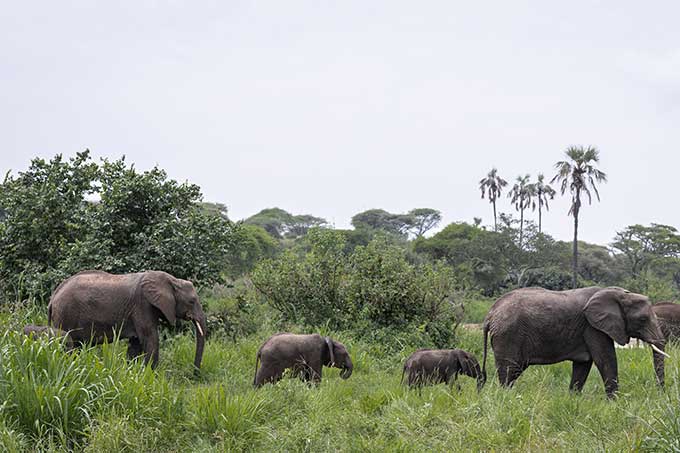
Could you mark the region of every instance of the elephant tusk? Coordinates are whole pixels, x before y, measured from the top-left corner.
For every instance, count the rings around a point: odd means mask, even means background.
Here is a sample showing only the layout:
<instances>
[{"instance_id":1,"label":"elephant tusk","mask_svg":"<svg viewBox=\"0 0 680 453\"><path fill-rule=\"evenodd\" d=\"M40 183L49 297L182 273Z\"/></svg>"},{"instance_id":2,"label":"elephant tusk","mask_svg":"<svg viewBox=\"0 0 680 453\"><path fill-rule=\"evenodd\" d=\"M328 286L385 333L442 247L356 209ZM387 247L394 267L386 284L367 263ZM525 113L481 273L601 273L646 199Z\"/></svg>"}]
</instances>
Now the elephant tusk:
<instances>
[{"instance_id":1,"label":"elephant tusk","mask_svg":"<svg viewBox=\"0 0 680 453\"><path fill-rule=\"evenodd\" d=\"M204 333L199 323L200 322L195 321L195 323L197 330L203 338L204 334Z\"/></svg>"},{"instance_id":2,"label":"elephant tusk","mask_svg":"<svg viewBox=\"0 0 680 453\"><path fill-rule=\"evenodd\" d=\"M668 358L670 358L670 356L666 353L658 348L658 347L653 344L650 344L650 345L653 350L654 351Z\"/></svg>"}]
</instances>

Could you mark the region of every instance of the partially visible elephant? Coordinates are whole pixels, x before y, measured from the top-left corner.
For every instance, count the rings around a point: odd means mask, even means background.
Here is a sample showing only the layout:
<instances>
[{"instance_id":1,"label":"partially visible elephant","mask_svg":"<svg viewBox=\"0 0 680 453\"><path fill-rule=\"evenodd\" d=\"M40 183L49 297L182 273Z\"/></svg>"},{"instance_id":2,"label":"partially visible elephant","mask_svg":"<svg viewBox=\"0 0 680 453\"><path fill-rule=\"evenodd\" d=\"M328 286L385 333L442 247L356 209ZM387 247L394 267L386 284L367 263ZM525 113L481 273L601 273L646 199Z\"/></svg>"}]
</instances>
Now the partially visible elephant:
<instances>
[{"instance_id":1,"label":"partially visible elephant","mask_svg":"<svg viewBox=\"0 0 680 453\"><path fill-rule=\"evenodd\" d=\"M616 287L589 287L565 291L551 291L540 288L525 288L512 291L499 298L491 308L483 323L484 343L483 374L486 372L487 338L490 334L500 384L510 387L529 365L540 364L550 364L568 360L573 362L570 390L581 391L594 361L602 377L607 396L612 398L618 389L618 370L614 341L622 345L626 344L631 337L638 338L650 344L653 350L654 365L658 384L664 386L664 338L651 305L647 297Z\"/></svg>"},{"instance_id":2,"label":"partially visible elephant","mask_svg":"<svg viewBox=\"0 0 680 453\"><path fill-rule=\"evenodd\" d=\"M266 383L274 383L281 379L284 370L290 369L303 380L317 383L321 381L323 365L342 369L340 375L344 380L352 375L353 365L349 353L343 344L328 337L323 337L318 334L307 334L277 333L264 342L257 353L253 385L258 388ZM262 366L258 369L259 360Z\"/></svg>"},{"instance_id":3,"label":"partially visible elephant","mask_svg":"<svg viewBox=\"0 0 680 453\"><path fill-rule=\"evenodd\" d=\"M404 374L408 372L408 386L421 386L425 384L444 383L448 384L456 382L459 373L476 379L478 391L482 388L486 379L482 372L478 361L472 354L460 349L420 349L409 356L404 365L401 379L403 383Z\"/></svg>"},{"instance_id":4,"label":"partially visible elephant","mask_svg":"<svg viewBox=\"0 0 680 453\"><path fill-rule=\"evenodd\" d=\"M196 348L194 366L200 368L205 341L206 327L206 318L193 284L189 281L180 279L161 271L150 271L138 273L117 275L99 271L83 271L63 281L52 294L48 307L49 325L68 331L75 344L96 343L113 340L116 335L129 341L127 354L130 359L144 354L144 363L151 361L152 368L157 365L159 354L159 342L158 325L161 317L174 326L177 318L193 321L196 327Z\"/></svg>"},{"instance_id":5,"label":"partially visible elephant","mask_svg":"<svg viewBox=\"0 0 680 453\"><path fill-rule=\"evenodd\" d=\"M23 329L23 333L27 336L37 338L42 337L51 338L55 337L64 338L64 343L68 349L72 349L74 345L72 340L68 333L62 330L53 327L47 326L40 326L31 324L27 324Z\"/></svg>"},{"instance_id":6,"label":"partially visible elephant","mask_svg":"<svg viewBox=\"0 0 680 453\"><path fill-rule=\"evenodd\" d=\"M680 305L672 302L659 302L651 306L658 320L659 325L666 341L667 342L680 340Z\"/></svg>"}]
</instances>

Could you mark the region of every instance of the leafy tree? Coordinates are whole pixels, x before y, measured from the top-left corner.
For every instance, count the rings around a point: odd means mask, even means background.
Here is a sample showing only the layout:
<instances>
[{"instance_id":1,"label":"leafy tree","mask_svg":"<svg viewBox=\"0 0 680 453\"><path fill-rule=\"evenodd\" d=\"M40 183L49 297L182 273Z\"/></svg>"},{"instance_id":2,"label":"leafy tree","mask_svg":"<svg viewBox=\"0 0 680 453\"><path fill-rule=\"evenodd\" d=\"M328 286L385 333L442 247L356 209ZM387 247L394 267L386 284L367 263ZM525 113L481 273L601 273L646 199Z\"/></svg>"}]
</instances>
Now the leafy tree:
<instances>
[{"instance_id":1,"label":"leafy tree","mask_svg":"<svg viewBox=\"0 0 680 453\"><path fill-rule=\"evenodd\" d=\"M7 176L0 190L0 205L7 210L7 217L0 225L0 279L5 291L12 291L20 297L32 294L45 299L57 283L67 276L89 267L119 273L155 269L165 270L179 277L191 279L198 285L218 281L234 246L233 233L236 227L229 221L217 216L204 214L198 204L201 199L200 188L191 184L181 184L168 179L164 171L157 168L140 173L122 159L111 162L104 160L100 166L92 162L87 150L66 161L60 154L48 162L35 158L26 172L19 173L16 177Z\"/></svg>"},{"instance_id":2,"label":"leafy tree","mask_svg":"<svg viewBox=\"0 0 680 453\"><path fill-rule=\"evenodd\" d=\"M544 206L547 212L549 209L548 199L553 200L556 192L550 185L544 182L544 174L538 174L537 181L533 183L531 192L533 196L532 205L532 210L534 210L538 207L539 218L538 225L538 229L539 233L542 232L542 209Z\"/></svg>"},{"instance_id":3,"label":"leafy tree","mask_svg":"<svg viewBox=\"0 0 680 453\"><path fill-rule=\"evenodd\" d=\"M280 247L275 239L262 228L256 225L240 224L234 233L235 249L228 259L228 263L227 270L230 277L235 278L251 271L259 261L269 258L274 257Z\"/></svg>"},{"instance_id":4,"label":"leafy tree","mask_svg":"<svg viewBox=\"0 0 680 453\"><path fill-rule=\"evenodd\" d=\"M580 276L585 280L594 284L602 286L622 286L622 274L620 270L621 267L619 259L611 253L607 247L602 246L579 241L579 266L578 271Z\"/></svg>"},{"instance_id":5,"label":"leafy tree","mask_svg":"<svg viewBox=\"0 0 680 453\"><path fill-rule=\"evenodd\" d=\"M571 146L564 152L569 160L557 162L555 166L558 172L550 182L559 181L561 194L565 194L568 189L571 194L572 200L568 214L574 217L573 262L572 266L573 278L572 284L576 289L578 269L578 217L582 203L581 198L582 194L587 195L589 205L592 201L591 189L595 194L599 202L600 198L596 183L607 182L606 174L595 167L599 162L599 151L593 147Z\"/></svg>"},{"instance_id":6,"label":"leafy tree","mask_svg":"<svg viewBox=\"0 0 680 453\"><path fill-rule=\"evenodd\" d=\"M348 313L340 293L342 281L346 273L347 261L345 253L345 238L341 232L315 228L310 231L306 239L311 243L311 249L300 258L291 250L286 250L276 259L265 259L256 266L251 276L253 284L267 299L272 306L281 313L285 320L310 325L319 326L328 323L334 328L340 328L347 319Z\"/></svg>"},{"instance_id":7,"label":"leafy tree","mask_svg":"<svg viewBox=\"0 0 680 453\"><path fill-rule=\"evenodd\" d=\"M227 206L221 203L201 202L198 204L201 209L203 213L211 215L219 216L225 220L228 220L228 210Z\"/></svg>"},{"instance_id":8,"label":"leafy tree","mask_svg":"<svg viewBox=\"0 0 680 453\"><path fill-rule=\"evenodd\" d=\"M244 221L244 223L255 225L262 227L272 236L277 239L289 238L292 239L303 236L308 232L310 228L318 226L324 226L328 223L325 219L308 215L294 215L280 208L269 208L262 210Z\"/></svg>"},{"instance_id":9,"label":"leafy tree","mask_svg":"<svg viewBox=\"0 0 680 453\"><path fill-rule=\"evenodd\" d=\"M521 251L523 243L524 215L524 210L530 206L534 195L534 186L529 183L530 176L528 174L524 176L518 176L515 184L512 188L508 195L514 205L516 210L520 213L519 247Z\"/></svg>"},{"instance_id":10,"label":"leafy tree","mask_svg":"<svg viewBox=\"0 0 680 453\"><path fill-rule=\"evenodd\" d=\"M460 274L467 274L477 287L481 288L485 294L491 295L497 292L502 286L507 277L510 264L510 257L516 254L517 247L509 236L503 234L485 230L475 225L471 225L464 222L451 223L430 238L420 238L414 242L414 251L424 254L435 260L444 260Z\"/></svg>"},{"instance_id":11,"label":"leafy tree","mask_svg":"<svg viewBox=\"0 0 680 453\"><path fill-rule=\"evenodd\" d=\"M381 209L372 209L357 214L352 217L351 222L355 229L379 230L397 236L405 236L412 226L412 218L406 214L393 214Z\"/></svg>"},{"instance_id":12,"label":"leafy tree","mask_svg":"<svg viewBox=\"0 0 680 453\"><path fill-rule=\"evenodd\" d=\"M663 258L680 256L680 236L676 228L667 225L653 224L647 227L638 224L627 227L622 231L616 233L615 239L610 246L626 257L627 267L631 277L637 277L655 261Z\"/></svg>"},{"instance_id":13,"label":"leafy tree","mask_svg":"<svg viewBox=\"0 0 680 453\"><path fill-rule=\"evenodd\" d=\"M4 209L6 217L0 224L0 283L6 291L12 291L23 297L26 291L46 293L50 292L50 284L37 277L55 268L66 254L70 244L82 239L89 231L85 221L88 204L84 198L95 192L94 182L98 172L97 165L89 160L89 151L85 150L67 161L60 154L48 161L39 158L33 159L27 171L18 173L16 177L7 174L0 189L0 205Z\"/></svg>"},{"instance_id":14,"label":"leafy tree","mask_svg":"<svg viewBox=\"0 0 680 453\"><path fill-rule=\"evenodd\" d=\"M496 168L492 168L485 178L479 180L479 184L482 200L485 196L485 192L488 196L489 202L493 204L494 222L494 231L497 231L497 225L496 202L497 198L501 195L503 187L507 186L507 181L498 176Z\"/></svg>"},{"instance_id":15,"label":"leafy tree","mask_svg":"<svg viewBox=\"0 0 680 453\"><path fill-rule=\"evenodd\" d=\"M441 221L441 212L431 208L416 208L409 211L407 215L411 218L411 226L409 230L416 238L421 237L427 232L438 225Z\"/></svg>"}]
</instances>

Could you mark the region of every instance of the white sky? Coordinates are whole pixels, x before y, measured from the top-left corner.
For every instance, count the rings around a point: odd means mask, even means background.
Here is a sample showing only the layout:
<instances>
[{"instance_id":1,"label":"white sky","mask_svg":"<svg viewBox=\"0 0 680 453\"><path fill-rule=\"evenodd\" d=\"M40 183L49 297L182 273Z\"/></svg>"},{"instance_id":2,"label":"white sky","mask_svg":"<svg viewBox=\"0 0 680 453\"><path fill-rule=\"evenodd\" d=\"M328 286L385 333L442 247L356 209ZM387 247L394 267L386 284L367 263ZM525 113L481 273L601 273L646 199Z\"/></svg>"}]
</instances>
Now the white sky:
<instances>
[{"instance_id":1,"label":"white sky","mask_svg":"<svg viewBox=\"0 0 680 453\"><path fill-rule=\"evenodd\" d=\"M445 223L482 217L487 224L493 222L490 204L480 198L478 182L494 165L509 182L521 173L554 175L553 166L570 144L596 145L601 151L601 166L611 181L601 188L602 202L582 209L581 239L608 244L617 230L633 223L665 223L680 227L680 210L677 206L680 130L680 2L564 2L374 1L168 2L138 1L121 2L85 1L3 2L0 14L0 173L24 170L32 157L74 153L87 147L97 156L126 157L140 170L159 164L173 178L201 185L207 201L225 202L233 219L245 218L268 206L325 217L339 227L347 227L353 214L373 207L401 213L419 206L442 210ZM572 226L566 197L553 203L543 228L557 238L569 240ZM499 209L512 210L504 196Z\"/></svg>"}]
</instances>

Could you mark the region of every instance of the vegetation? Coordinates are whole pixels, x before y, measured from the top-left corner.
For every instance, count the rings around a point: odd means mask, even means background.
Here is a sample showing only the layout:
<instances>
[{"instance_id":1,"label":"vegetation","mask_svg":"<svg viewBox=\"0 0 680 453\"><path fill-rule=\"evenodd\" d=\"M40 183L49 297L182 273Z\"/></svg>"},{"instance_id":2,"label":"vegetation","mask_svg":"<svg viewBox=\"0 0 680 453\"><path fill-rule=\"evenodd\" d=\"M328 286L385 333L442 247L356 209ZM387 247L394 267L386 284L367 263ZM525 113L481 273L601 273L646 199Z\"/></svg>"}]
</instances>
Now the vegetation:
<instances>
[{"instance_id":1,"label":"vegetation","mask_svg":"<svg viewBox=\"0 0 680 453\"><path fill-rule=\"evenodd\" d=\"M600 157L594 148L570 148L556 175L562 193L571 192L575 231L573 244L557 240L541 229L542 211L556 194L540 174L536 182L522 176L509 194L520 218L495 210L506 183L494 168L478 185L494 207L494 228L487 227L479 220L453 222L433 233L443 218L435 208L417 208L401 214L373 208L352 217L353 229L339 230L312 214L295 215L279 208L266 209L240 223L230 221L226 204L203 202L198 186L170 180L161 168L139 171L122 160L93 162L87 150L70 159L33 160L26 171L7 176L0 187L0 451L269 451L578 450L676 451L680 425L676 410L680 394L677 363L667 361L667 391L656 390L650 352L638 348L618 350L621 392L617 402L606 401L598 374L593 372L582 396L568 393L570 364L529 368L512 390L500 389L495 380L492 354L488 362L489 382L480 395L473 382L461 378L461 392L439 385L419 392L406 390L399 382L403 360L416 349L426 347L461 347L482 358L480 323L499 294L518 287L539 286L560 291L576 285L616 285L647 294L654 301L680 298L680 236L673 226L656 224L624 226L608 246L578 242L578 215L583 195L589 199L606 176L595 167ZM96 268L119 273L159 268L197 283L208 320L208 339L200 375L191 368L194 340L189 325L161 330L161 363L156 371L125 359L125 344L114 343L67 353L58 340L31 340L18 333L25 323L45 324L45 306L52 289L63 278L85 268ZM256 391L252 389L254 356L261 342L276 331L318 332L336 337L348 347L356 367L349 381L340 380L338 370L326 369L321 387L312 388L292 378ZM523 216L528 207L539 209L538 224Z\"/></svg>"},{"instance_id":2,"label":"vegetation","mask_svg":"<svg viewBox=\"0 0 680 453\"><path fill-rule=\"evenodd\" d=\"M494 231L498 230L497 220L496 201L501 194L503 187L507 186L507 181L497 175L497 168L492 168L486 177L479 181L482 200L487 192L489 201L493 205L494 225Z\"/></svg>"},{"instance_id":3,"label":"vegetation","mask_svg":"<svg viewBox=\"0 0 680 453\"><path fill-rule=\"evenodd\" d=\"M557 162L555 166L558 172L551 182L559 181L561 194L564 195L568 188L572 196L572 201L568 214L574 217L573 262L573 288L577 288L578 268L578 218L581 206L581 194L587 195L589 205L592 201L591 189L595 194L599 202L600 199L596 183L607 182L606 174L595 167L599 160L599 151L593 147L569 147L565 153L569 160Z\"/></svg>"},{"instance_id":4,"label":"vegetation","mask_svg":"<svg viewBox=\"0 0 680 453\"><path fill-rule=\"evenodd\" d=\"M406 332L399 335L400 347L386 351L379 342L359 339L349 332L322 330L348 345L356 367L350 380L340 380L338 370L325 368L323 381L317 389L294 379L285 379L276 385L252 390L254 355L262 341L276 329L264 321L256 333L233 339L216 333L209 339L200 377L194 377L190 365L193 342L190 332L164 335L160 365L156 371L125 359L124 345L113 344L66 353L57 340L33 341L16 333L25 322L44 322L43 310L5 305L0 315L2 362L0 369L0 399L3 403L0 421L0 451L84 451L88 452L181 451L372 451L474 450L671 451L680 433L680 425L676 408L680 393L677 364L671 359L667 365L667 391L661 392L655 388L650 351L640 348L618 350L621 392L617 401L606 401L598 374L593 371L581 396L568 392L570 364L529 367L512 390L501 389L492 374L482 393L477 393L474 380L460 377L461 391L441 385L410 392L400 382L402 362L414 349L428 344L411 342ZM464 348L481 358L481 331L462 330L453 346ZM674 358L679 351L673 346L668 350ZM493 370L493 356L486 365Z\"/></svg>"},{"instance_id":5,"label":"vegetation","mask_svg":"<svg viewBox=\"0 0 680 453\"><path fill-rule=\"evenodd\" d=\"M542 210L544 206L547 212L549 209L549 200L554 199L556 192L550 185L544 182L544 175L539 173L536 182L532 184L532 189L533 199L531 205L533 211L538 207L538 229L539 233L542 232Z\"/></svg>"},{"instance_id":6,"label":"vegetation","mask_svg":"<svg viewBox=\"0 0 680 453\"><path fill-rule=\"evenodd\" d=\"M164 170L156 168L141 173L126 164L124 158L111 162L104 160L101 164L93 163L87 150L66 161L60 154L49 161L34 158L28 170L14 177L8 174L0 188L0 204L7 212L0 226L0 289L7 294L15 294L20 298L32 296L45 300L59 281L81 270L95 268L119 273L153 269L162 269L178 277L190 279L199 284L211 284L219 281L233 249L235 224L219 216L206 214L200 207L201 196L199 186L168 180Z\"/></svg>"}]
</instances>

